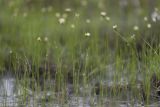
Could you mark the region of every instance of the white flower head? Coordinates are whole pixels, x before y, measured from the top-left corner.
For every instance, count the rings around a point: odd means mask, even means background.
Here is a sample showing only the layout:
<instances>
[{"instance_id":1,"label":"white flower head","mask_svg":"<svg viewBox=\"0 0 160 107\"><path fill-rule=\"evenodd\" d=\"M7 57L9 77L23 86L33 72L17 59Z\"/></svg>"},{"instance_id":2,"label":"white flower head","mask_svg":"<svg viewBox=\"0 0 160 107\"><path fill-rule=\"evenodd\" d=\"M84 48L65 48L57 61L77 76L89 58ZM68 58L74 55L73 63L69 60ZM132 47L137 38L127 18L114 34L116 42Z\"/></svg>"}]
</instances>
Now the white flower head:
<instances>
[{"instance_id":1,"label":"white flower head","mask_svg":"<svg viewBox=\"0 0 160 107\"><path fill-rule=\"evenodd\" d=\"M75 17L79 17L81 15L79 13L75 13Z\"/></svg>"},{"instance_id":2,"label":"white flower head","mask_svg":"<svg viewBox=\"0 0 160 107\"><path fill-rule=\"evenodd\" d=\"M86 23L90 23L92 21L90 19L86 19Z\"/></svg>"},{"instance_id":3,"label":"white flower head","mask_svg":"<svg viewBox=\"0 0 160 107\"><path fill-rule=\"evenodd\" d=\"M55 15L58 19L61 15L60 14L60 13L57 12Z\"/></svg>"},{"instance_id":4,"label":"white flower head","mask_svg":"<svg viewBox=\"0 0 160 107\"><path fill-rule=\"evenodd\" d=\"M156 18L152 18L152 21L155 22L158 20Z\"/></svg>"},{"instance_id":5,"label":"white flower head","mask_svg":"<svg viewBox=\"0 0 160 107\"><path fill-rule=\"evenodd\" d=\"M60 24L64 24L66 21L66 19L64 18L59 18L59 20L58 20Z\"/></svg>"},{"instance_id":6,"label":"white flower head","mask_svg":"<svg viewBox=\"0 0 160 107\"><path fill-rule=\"evenodd\" d=\"M71 12L72 11L71 8L66 8L65 11L67 12Z\"/></svg>"},{"instance_id":7,"label":"white flower head","mask_svg":"<svg viewBox=\"0 0 160 107\"><path fill-rule=\"evenodd\" d=\"M151 28L151 24L149 22L147 25L147 28Z\"/></svg>"},{"instance_id":8,"label":"white flower head","mask_svg":"<svg viewBox=\"0 0 160 107\"><path fill-rule=\"evenodd\" d=\"M144 20L144 21L148 21L148 19L145 15Z\"/></svg>"},{"instance_id":9,"label":"white flower head","mask_svg":"<svg viewBox=\"0 0 160 107\"><path fill-rule=\"evenodd\" d=\"M109 21L110 21L110 17L106 16L106 20Z\"/></svg>"},{"instance_id":10,"label":"white flower head","mask_svg":"<svg viewBox=\"0 0 160 107\"><path fill-rule=\"evenodd\" d=\"M154 11L151 16L153 22L157 22L155 21L160 20L160 14L156 11Z\"/></svg>"},{"instance_id":11,"label":"white flower head","mask_svg":"<svg viewBox=\"0 0 160 107\"><path fill-rule=\"evenodd\" d=\"M106 12L103 11L99 14L104 17L105 16L107 15Z\"/></svg>"},{"instance_id":12,"label":"white flower head","mask_svg":"<svg viewBox=\"0 0 160 107\"><path fill-rule=\"evenodd\" d=\"M9 54L12 54L14 52L11 50L10 49Z\"/></svg>"},{"instance_id":13,"label":"white flower head","mask_svg":"<svg viewBox=\"0 0 160 107\"><path fill-rule=\"evenodd\" d=\"M118 26L117 25L113 25L113 29L117 29Z\"/></svg>"},{"instance_id":14,"label":"white flower head","mask_svg":"<svg viewBox=\"0 0 160 107\"><path fill-rule=\"evenodd\" d=\"M47 42L48 42L48 37L44 37L44 41Z\"/></svg>"},{"instance_id":15,"label":"white flower head","mask_svg":"<svg viewBox=\"0 0 160 107\"><path fill-rule=\"evenodd\" d=\"M131 34L131 39L135 39L135 34L133 34L132 36Z\"/></svg>"},{"instance_id":16,"label":"white flower head","mask_svg":"<svg viewBox=\"0 0 160 107\"><path fill-rule=\"evenodd\" d=\"M88 37L92 35L88 32L86 32L85 35L86 36Z\"/></svg>"},{"instance_id":17,"label":"white flower head","mask_svg":"<svg viewBox=\"0 0 160 107\"><path fill-rule=\"evenodd\" d=\"M71 28L75 28L75 25L73 24L71 24Z\"/></svg>"},{"instance_id":18,"label":"white flower head","mask_svg":"<svg viewBox=\"0 0 160 107\"><path fill-rule=\"evenodd\" d=\"M136 31L140 30L138 29L140 28L136 25L132 28Z\"/></svg>"},{"instance_id":19,"label":"white flower head","mask_svg":"<svg viewBox=\"0 0 160 107\"><path fill-rule=\"evenodd\" d=\"M41 41L41 37L39 37L38 36L37 41Z\"/></svg>"}]
</instances>

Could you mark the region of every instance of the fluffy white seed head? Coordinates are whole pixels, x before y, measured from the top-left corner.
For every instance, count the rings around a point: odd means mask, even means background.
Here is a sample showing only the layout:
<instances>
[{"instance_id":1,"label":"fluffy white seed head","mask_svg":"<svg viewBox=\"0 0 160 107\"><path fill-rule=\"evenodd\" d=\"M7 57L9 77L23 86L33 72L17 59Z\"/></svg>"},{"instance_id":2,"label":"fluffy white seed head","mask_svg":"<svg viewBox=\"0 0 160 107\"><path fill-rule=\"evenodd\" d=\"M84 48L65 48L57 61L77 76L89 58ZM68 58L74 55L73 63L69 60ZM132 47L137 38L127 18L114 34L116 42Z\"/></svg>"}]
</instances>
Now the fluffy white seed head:
<instances>
[{"instance_id":1,"label":"fluffy white seed head","mask_svg":"<svg viewBox=\"0 0 160 107\"><path fill-rule=\"evenodd\" d=\"M149 22L147 25L147 28L151 28L151 24Z\"/></svg>"},{"instance_id":2,"label":"fluffy white seed head","mask_svg":"<svg viewBox=\"0 0 160 107\"><path fill-rule=\"evenodd\" d=\"M139 30L139 28L136 24L133 28L135 31Z\"/></svg>"},{"instance_id":3,"label":"fluffy white seed head","mask_svg":"<svg viewBox=\"0 0 160 107\"><path fill-rule=\"evenodd\" d=\"M37 37L37 41L41 41L41 37Z\"/></svg>"},{"instance_id":4,"label":"fluffy white seed head","mask_svg":"<svg viewBox=\"0 0 160 107\"><path fill-rule=\"evenodd\" d=\"M107 16L106 19L108 21L110 21L110 17Z\"/></svg>"},{"instance_id":5,"label":"fluffy white seed head","mask_svg":"<svg viewBox=\"0 0 160 107\"><path fill-rule=\"evenodd\" d=\"M106 12L103 11L99 14L102 16L106 16L107 15Z\"/></svg>"},{"instance_id":6,"label":"fluffy white seed head","mask_svg":"<svg viewBox=\"0 0 160 107\"><path fill-rule=\"evenodd\" d=\"M88 32L86 32L85 35L86 36L88 37L92 35Z\"/></svg>"},{"instance_id":7,"label":"fluffy white seed head","mask_svg":"<svg viewBox=\"0 0 160 107\"><path fill-rule=\"evenodd\" d=\"M86 23L90 23L92 21L90 19L86 19Z\"/></svg>"},{"instance_id":8,"label":"fluffy white seed head","mask_svg":"<svg viewBox=\"0 0 160 107\"><path fill-rule=\"evenodd\" d=\"M75 28L75 25L73 24L71 24L71 28Z\"/></svg>"},{"instance_id":9,"label":"fluffy white seed head","mask_svg":"<svg viewBox=\"0 0 160 107\"><path fill-rule=\"evenodd\" d=\"M9 54L12 54L14 52L11 50L10 49Z\"/></svg>"},{"instance_id":10,"label":"fluffy white seed head","mask_svg":"<svg viewBox=\"0 0 160 107\"><path fill-rule=\"evenodd\" d=\"M44 37L44 41L47 42L48 42L48 37Z\"/></svg>"},{"instance_id":11,"label":"fluffy white seed head","mask_svg":"<svg viewBox=\"0 0 160 107\"><path fill-rule=\"evenodd\" d=\"M117 29L118 26L117 25L113 25L113 29Z\"/></svg>"},{"instance_id":12,"label":"fluffy white seed head","mask_svg":"<svg viewBox=\"0 0 160 107\"><path fill-rule=\"evenodd\" d=\"M148 21L148 19L145 15L144 20L144 21Z\"/></svg>"},{"instance_id":13,"label":"fluffy white seed head","mask_svg":"<svg viewBox=\"0 0 160 107\"><path fill-rule=\"evenodd\" d=\"M61 14L57 12L55 15L58 19L61 15Z\"/></svg>"},{"instance_id":14,"label":"fluffy white seed head","mask_svg":"<svg viewBox=\"0 0 160 107\"><path fill-rule=\"evenodd\" d=\"M71 8L66 8L65 11L67 12L71 12L72 11Z\"/></svg>"},{"instance_id":15,"label":"fluffy white seed head","mask_svg":"<svg viewBox=\"0 0 160 107\"><path fill-rule=\"evenodd\" d=\"M64 24L66 21L66 19L64 18L59 18L59 20L58 20L60 24Z\"/></svg>"},{"instance_id":16,"label":"fluffy white seed head","mask_svg":"<svg viewBox=\"0 0 160 107\"><path fill-rule=\"evenodd\" d=\"M132 36L131 34L131 39L135 39L135 34L133 34Z\"/></svg>"}]
</instances>

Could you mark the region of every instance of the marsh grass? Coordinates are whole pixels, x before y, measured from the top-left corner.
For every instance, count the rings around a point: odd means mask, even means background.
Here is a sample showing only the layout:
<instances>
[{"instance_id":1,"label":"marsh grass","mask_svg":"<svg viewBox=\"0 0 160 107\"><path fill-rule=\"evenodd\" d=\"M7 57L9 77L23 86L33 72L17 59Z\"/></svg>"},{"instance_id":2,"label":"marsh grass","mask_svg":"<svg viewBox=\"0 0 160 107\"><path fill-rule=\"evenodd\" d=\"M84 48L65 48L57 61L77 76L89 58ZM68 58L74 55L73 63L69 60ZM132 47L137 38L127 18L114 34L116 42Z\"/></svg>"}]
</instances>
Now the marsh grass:
<instances>
[{"instance_id":1,"label":"marsh grass","mask_svg":"<svg viewBox=\"0 0 160 107\"><path fill-rule=\"evenodd\" d=\"M143 15L137 20L141 23L135 25L133 15L128 14L129 19L125 29L124 30L120 19L112 13L106 14L100 14L99 10L95 11L94 18L91 13L90 15L82 11L88 7L77 10L73 10L69 12L63 11L61 10L58 16L54 15L57 13L58 9L47 11L47 8L38 9L40 8L21 10L17 1L15 7L3 7L4 11L1 11L0 21L3 23L0 23L0 70L2 75L9 71L15 76L16 83L21 87L20 96L22 96L22 101L24 105L28 105L28 104L32 98L33 106L37 106L40 102L42 106L46 106L46 104L52 102L55 104L69 104L68 99L70 99L71 95L82 96L87 99L89 97L98 97L98 105L103 105L105 101L105 97L121 100L131 101L132 99L149 104L151 103L152 89L151 77L155 73L159 79L159 32L158 27L160 26L159 21L155 22L149 19L147 23L143 19ZM151 22L151 28L146 25ZM53 71L52 69L52 65L56 65ZM107 83L108 78L111 84ZM50 92L50 95L46 94Z\"/></svg>"}]
</instances>

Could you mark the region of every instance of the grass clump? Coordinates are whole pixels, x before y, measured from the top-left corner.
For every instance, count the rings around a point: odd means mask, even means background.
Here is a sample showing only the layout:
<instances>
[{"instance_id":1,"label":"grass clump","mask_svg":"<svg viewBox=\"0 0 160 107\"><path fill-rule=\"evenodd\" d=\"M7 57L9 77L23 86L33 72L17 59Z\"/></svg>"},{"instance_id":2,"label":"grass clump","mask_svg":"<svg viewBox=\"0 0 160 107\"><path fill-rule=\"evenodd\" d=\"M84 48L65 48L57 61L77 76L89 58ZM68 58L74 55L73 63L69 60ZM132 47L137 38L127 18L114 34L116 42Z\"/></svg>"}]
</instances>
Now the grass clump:
<instances>
[{"instance_id":1,"label":"grass clump","mask_svg":"<svg viewBox=\"0 0 160 107\"><path fill-rule=\"evenodd\" d=\"M56 101L53 103L68 104L68 99L72 96L80 96L86 98L96 96L102 105L103 103L102 99L106 97L112 99L131 101L132 99L148 104L152 102L152 96L156 99L159 98L159 39L159 16L160 16L158 8L152 12L158 16L147 17L147 11L145 11L145 7L135 7L142 10L141 14L137 13L133 14L134 9L127 7L128 9L121 12L117 11L117 14L112 12L114 6L118 6L117 2L111 7L103 7L102 3L106 1L101 0L101 4L97 6L96 1L84 1L78 5L79 1L71 3L73 5L74 3L79 6L78 9L73 6L65 8L66 4L64 1L64 7L48 6L49 1L43 1L39 2L35 0L23 1L18 0L9 2L1 1L0 3L3 10L0 10L0 69L2 76L7 72L12 74L20 86L22 91L20 92L24 99L26 99L31 95L34 100L33 104L37 104L37 99L42 99L40 100L44 107L48 102ZM26 106L29 102L25 102ZM56 1L58 6L59 1Z\"/></svg>"}]
</instances>

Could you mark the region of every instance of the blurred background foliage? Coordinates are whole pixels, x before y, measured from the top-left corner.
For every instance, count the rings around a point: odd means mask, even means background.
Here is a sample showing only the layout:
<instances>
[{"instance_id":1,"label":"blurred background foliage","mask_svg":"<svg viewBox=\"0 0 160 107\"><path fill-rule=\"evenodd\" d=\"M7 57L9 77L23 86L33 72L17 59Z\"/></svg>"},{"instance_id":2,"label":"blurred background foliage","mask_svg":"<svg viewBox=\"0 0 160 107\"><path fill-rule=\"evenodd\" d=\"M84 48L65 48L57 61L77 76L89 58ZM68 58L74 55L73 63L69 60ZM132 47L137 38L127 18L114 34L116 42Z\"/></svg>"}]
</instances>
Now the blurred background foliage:
<instances>
[{"instance_id":1,"label":"blurred background foliage","mask_svg":"<svg viewBox=\"0 0 160 107\"><path fill-rule=\"evenodd\" d=\"M8 57L6 52L10 53L10 50L21 52L26 52L29 56L38 57L37 55L44 47L51 48L51 46L46 46L43 44L38 48L36 47L37 43L35 41L37 37L43 37L47 36L51 40L55 40L50 44L55 44L58 46L53 47L57 53L55 56L59 54L62 48L61 47L67 47L67 46L74 50L73 43L78 44L82 42L74 41L74 38L67 39L67 36L74 37L74 35L84 35L85 32L90 32L91 34L98 35L102 38L109 38L109 42L115 45L115 44L111 42L115 39L115 35L111 29L114 24L117 24L119 29L124 29L123 35L126 36L130 35L133 31L132 27L136 25L142 28L136 35L146 36L152 34L153 37L155 32L159 33L159 29L160 24L155 24L155 26L153 22L152 28L153 28L151 33L146 27L146 23L143 19L146 15L150 19L156 8L157 10L160 6L160 0L0 0L0 49L1 47L0 54L0 59L5 59L4 56ZM104 11L111 19L109 23L103 20L102 21L98 20L103 17L99 14ZM61 18L65 18L66 22L62 27L58 22ZM70 24L74 24L76 27L73 32L70 28ZM102 44L105 44L105 40L100 39L96 40ZM71 13L67 13L65 10L69 8L73 11ZM80 18L75 18L75 14L80 15ZM86 23L87 19L92 22L89 24ZM89 41L84 41L84 45ZM61 16L57 18L58 13ZM79 40L80 36L75 39ZM103 50L102 46L98 46ZM59 49L54 47L60 47ZM84 46L82 49L86 47Z\"/></svg>"},{"instance_id":2,"label":"blurred background foliage","mask_svg":"<svg viewBox=\"0 0 160 107\"><path fill-rule=\"evenodd\" d=\"M155 7L158 7L160 4L158 0L1 0L0 3L1 7L5 7L8 6L13 8L11 9L21 8L22 10L29 9L36 9L44 7L48 7L52 6L52 8L59 10L63 10L64 8L68 8L68 7L76 9L84 8L84 7L88 9L89 10L96 11L97 9L106 10L112 12L116 12L122 10L120 9L124 9L127 13L128 12L133 9L133 10L138 11L145 11L149 13L149 12L153 11L154 6ZM111 9L112 11L109 10Z\"/></svg>"}]
</instances>

